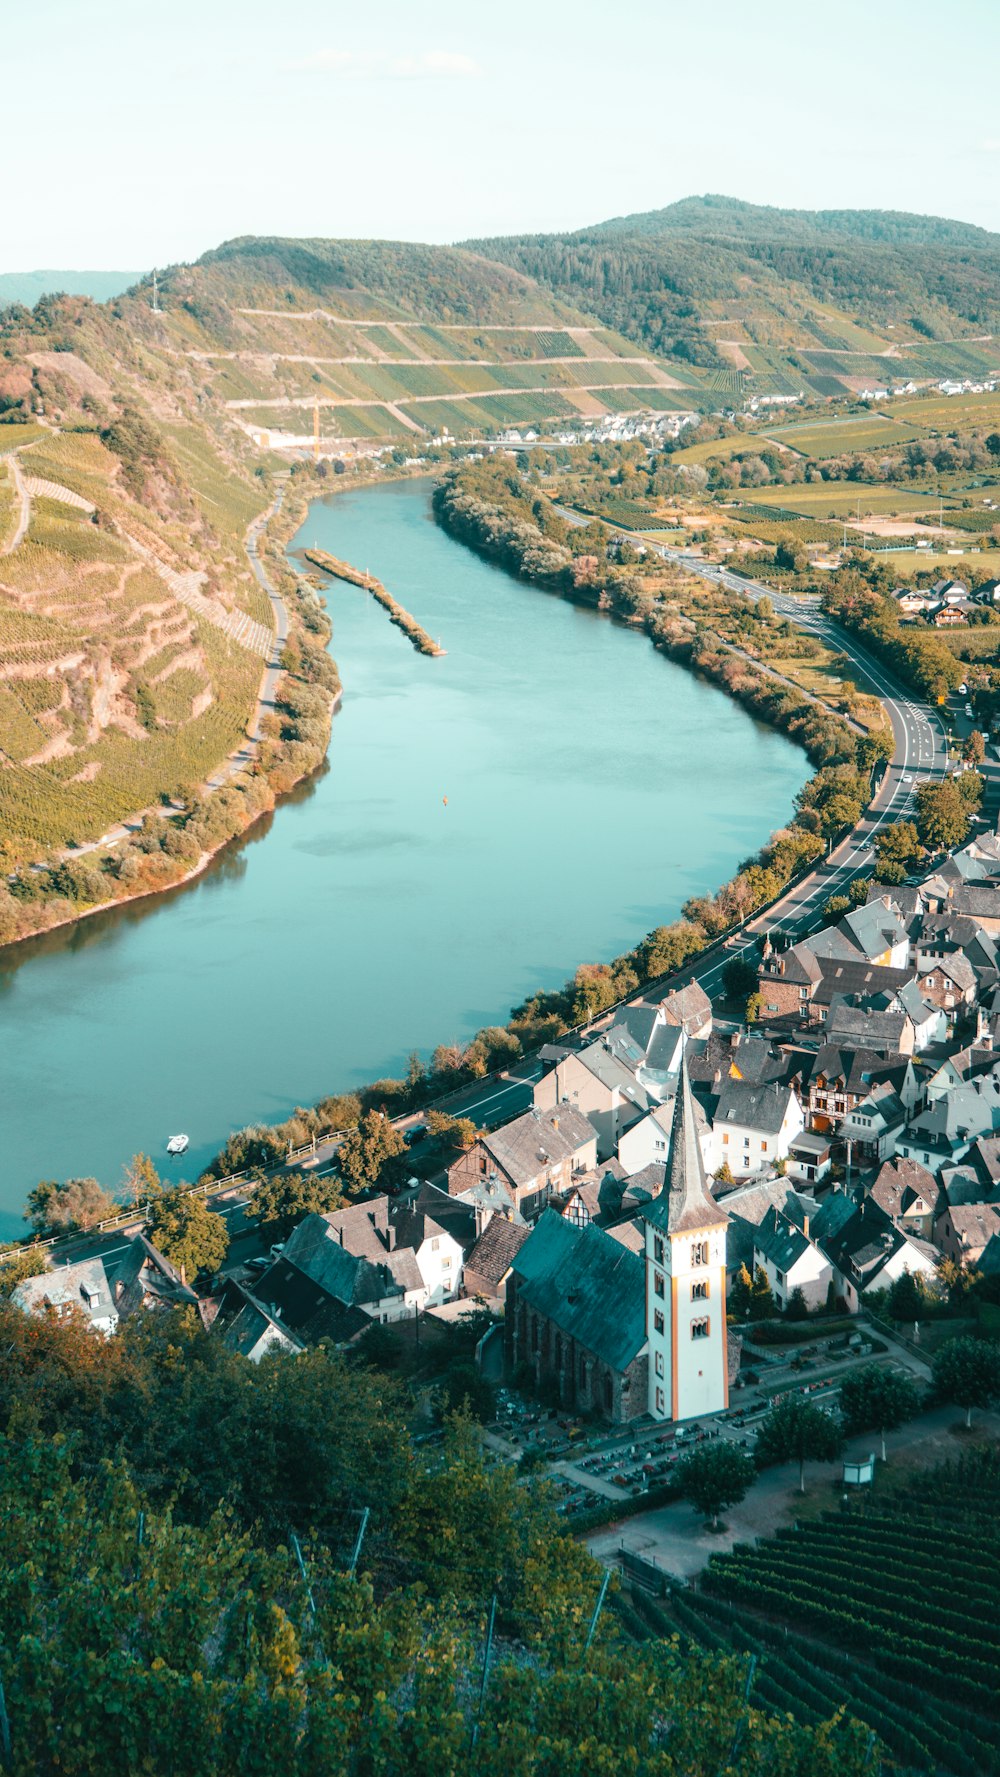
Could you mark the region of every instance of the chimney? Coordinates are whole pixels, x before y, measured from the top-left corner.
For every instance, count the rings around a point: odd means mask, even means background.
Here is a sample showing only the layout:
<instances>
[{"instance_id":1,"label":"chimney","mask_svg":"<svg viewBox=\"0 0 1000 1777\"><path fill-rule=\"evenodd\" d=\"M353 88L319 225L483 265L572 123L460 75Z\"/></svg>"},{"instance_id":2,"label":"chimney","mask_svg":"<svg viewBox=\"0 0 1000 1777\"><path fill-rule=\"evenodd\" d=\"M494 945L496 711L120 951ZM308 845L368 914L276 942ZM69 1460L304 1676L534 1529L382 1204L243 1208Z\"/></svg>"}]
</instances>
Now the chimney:
<instances>
[{"instance_id":1,"label":"chimney","mask_svg":"<svg viewBox=\"0 0 1000 1777\"><path fill-rule=\"evenodd\" d=\"M560 1126L559 1117L558 1115L554 1115L551 1119L551 1125L554 1131L558 1131Z\"/></svg>"},{"instance_id":2,"label":"chimney","mask_svg":"<svg viewBox=\"0 0 1000 1777\"><path fill-rule=\"evenodd\" d=\"M810 1227L810 1218L808 1214L803 1216L802 1231L804 1235L808 1240Z\"/></svg>"}]
</instances>

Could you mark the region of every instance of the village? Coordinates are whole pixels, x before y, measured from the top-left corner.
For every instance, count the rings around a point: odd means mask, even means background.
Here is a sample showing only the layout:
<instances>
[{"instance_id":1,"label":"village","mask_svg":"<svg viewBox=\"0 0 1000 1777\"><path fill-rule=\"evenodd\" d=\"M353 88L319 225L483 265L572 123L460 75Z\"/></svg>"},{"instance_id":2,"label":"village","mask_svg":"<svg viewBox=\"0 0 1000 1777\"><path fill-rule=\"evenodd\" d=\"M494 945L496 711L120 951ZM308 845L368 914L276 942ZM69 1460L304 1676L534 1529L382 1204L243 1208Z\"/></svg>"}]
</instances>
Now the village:
<instances>
[{"instance_id":1,"label":"village","mask_svg":"<svg viewBox=\"0 0 1000 1777\"><path fill-rule=\"evenodd\" d=\"M753 1023L712 1002L698 980L631 1003L541 1049L526 1079L530 1108L475 1137L441 1173L302 1219L278 1245L232 1257L218 1276L187 1279L140 1230L111 1237L17 1285L11 1300L26 1312L84 1316L95 1333L110 1337L131 1314L186 1305L229 1349L256 1364L275 1350L295 1355L321 1342L350 1353L376 1325L391 1331L480 1317L476 1362L496 1396L492 1444L502 1457L548 1463L569 1515L652 1502L691 1440L720 1437L752 1450L756 1425L773 1401L801 1394L833 1407L844 1373L873 1357L924 1385L931 1377L918 1323L965 1281L986 1290L1000 1275L1000 836L987 830L916 880L869 887L869 899L797 942L765 939L759 951ZM217 1206L239 1217L240 1199ZM899 1322L913 1296L913 1325Z\"/></svg>"}]
</instances>

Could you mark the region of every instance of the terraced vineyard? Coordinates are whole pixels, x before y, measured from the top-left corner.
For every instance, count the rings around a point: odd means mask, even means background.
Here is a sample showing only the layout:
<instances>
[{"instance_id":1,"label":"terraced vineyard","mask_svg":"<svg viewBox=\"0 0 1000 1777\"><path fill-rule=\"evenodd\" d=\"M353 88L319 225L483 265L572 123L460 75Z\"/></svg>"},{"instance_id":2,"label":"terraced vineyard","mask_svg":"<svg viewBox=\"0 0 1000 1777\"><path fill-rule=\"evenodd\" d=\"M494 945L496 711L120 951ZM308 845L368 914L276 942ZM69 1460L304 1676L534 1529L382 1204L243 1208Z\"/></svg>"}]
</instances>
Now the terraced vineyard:
<instances>
[{"instance_id":1,"label":"terraced vineyard","mask_svg":"<svg viewBox=\"0 0 1000 1777\"><path fill-rule=\"evenodd\" d=\"M842 1705L873 1729L906 1772L991 1777L1000 1770L1000 1700L995 1678L1000 1648L1000 1553L994 1532L1000 1501L1000 1455L989 1450L976 1453L860 1506L778 1534L769 1541L713 1557L698 1589L678 1589L660 1606L642 1606L648 1622L660 1633L677 1632L697 1645L754 1653L760 1662L753 1690L760 1701L803 1722L819 1722Z\"/></svg>"}]
</instances>

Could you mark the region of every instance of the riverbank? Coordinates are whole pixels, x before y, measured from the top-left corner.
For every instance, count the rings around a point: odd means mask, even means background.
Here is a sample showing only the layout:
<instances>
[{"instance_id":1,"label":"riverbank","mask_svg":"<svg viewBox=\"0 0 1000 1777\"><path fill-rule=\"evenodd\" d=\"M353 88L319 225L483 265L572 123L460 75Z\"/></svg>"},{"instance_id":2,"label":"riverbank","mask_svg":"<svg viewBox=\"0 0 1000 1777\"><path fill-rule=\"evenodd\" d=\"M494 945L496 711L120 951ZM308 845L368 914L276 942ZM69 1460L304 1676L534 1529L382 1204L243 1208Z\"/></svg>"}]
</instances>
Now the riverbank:
<instances>
[{"instance_id":1,"label":"riverbank","mask_svg":"<svg viewBox=\"0 0 1000 1777\"><path fill-rule=\"evenodd\" d=\"M334 646L346 686L327 765L181 891L118 908L8 953L0 981L0 1042L5 1054L5 1173L0 1234L17 1232L23 1197L40 1179L92 1174L114 1189L124 1161L141 1149L163 1170L165 1136L184 1128L192 1146L168 1176L196 1179L239 1126L288 1123L298 1107L408 1073L407 1055L420 1053L428 1082L479 1075L516 1054L518 1042L501 1031L514 1003L559 986L581 958L625 954L649 927L728 875L767 829L784 819L806 774L801 753L629 633L480 561L432 522L426 478L330 493L292 478L278 534L292 531L284 574L311 543L371 568L447 639L448 657L428 666L373 601L332 582L313 615L335 622ZM273 583L272 560L274 528L260 548ZM392 1106L400 1084L379 1088Z\"/></svg>"},{"instance_id":2,"label":"riverbank","mask_svg":"<svg viewBox=\"0 0 1000 1777\"><path fill-rule=\"evenodd\" d=\"M335 578L357 586L369 593L389 612L391 621L407 635L419 652L432 656L442 657L446 651L435 641L406 608L402 606L375 576L357 569L325 551L306 547L302 552L305 559Z\"/></svg>"},{"instance_id":3,"label":"riverbank","mask_svg":"<svg viewBox=\"0 0 1000 1777\"><path fill-rule=\"evenodd\" d=\"M46 862L18 869L0 892L0 952L99 914L158 896L198 878L229 843L249 832L288 793L318 769L325 757L333 716L341 695L335 664L326 652L330 626L315 595L290 574L281 591L268 578L263 559L273 553L282 515L283 489L270 508L249 526L245 547L252 567L275 610L275 649L262 674L258 696L242 743L197 789L159 809L142 809L119 826L111 843L62 852ZM308 735L301 732L302 721L312 723Z\"/></svg>"}]
</instances>

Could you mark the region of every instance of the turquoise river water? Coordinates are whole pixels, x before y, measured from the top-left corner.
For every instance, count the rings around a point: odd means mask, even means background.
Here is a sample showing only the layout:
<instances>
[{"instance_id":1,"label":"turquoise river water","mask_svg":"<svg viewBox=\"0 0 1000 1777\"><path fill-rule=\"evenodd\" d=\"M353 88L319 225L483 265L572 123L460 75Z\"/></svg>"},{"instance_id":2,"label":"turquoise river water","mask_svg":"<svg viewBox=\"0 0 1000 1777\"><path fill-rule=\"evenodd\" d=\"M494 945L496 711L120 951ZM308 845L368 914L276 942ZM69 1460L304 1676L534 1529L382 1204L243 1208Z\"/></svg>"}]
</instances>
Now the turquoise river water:
<instances>
[{"instance_id":1,"label":"turquoise river water","mask_svg":"<svg viewBox=\"0 0 1000 1777\"><path fill-rule=\"evenodd\" d=\"M191 1150L170 1176L195 1177L231 1130L404 1068L408 1052L468 1038L537 987L559 985L579 962L612 957L676 913L688 895L713 888L787 816L808 769L802 752L756 723L731 700L658 655L644 637L522 583L464 549L432 522L428 483L409 481L342 495L314 505L293 547L313 543L373 571L447 649L446 658L421 657L370 596L339 583L328 594L344 691L325 770L196 882L154 902L96 917L0 955L0 1235L18 1232L25 1194L38 1179L93 1174L114 1188L129 1155L142 1148L167 1170L165 1142L176 1130L190 1133Z\"/></svg>"}]
</instances>

